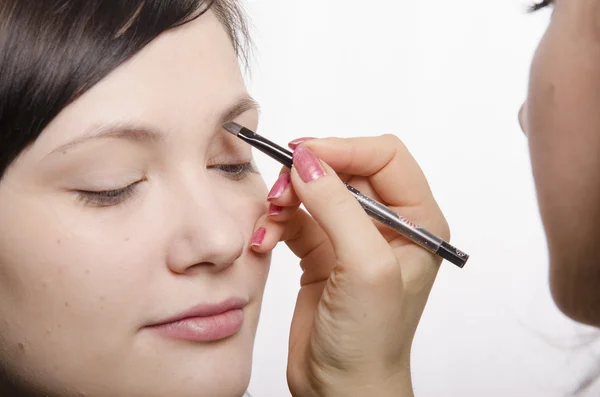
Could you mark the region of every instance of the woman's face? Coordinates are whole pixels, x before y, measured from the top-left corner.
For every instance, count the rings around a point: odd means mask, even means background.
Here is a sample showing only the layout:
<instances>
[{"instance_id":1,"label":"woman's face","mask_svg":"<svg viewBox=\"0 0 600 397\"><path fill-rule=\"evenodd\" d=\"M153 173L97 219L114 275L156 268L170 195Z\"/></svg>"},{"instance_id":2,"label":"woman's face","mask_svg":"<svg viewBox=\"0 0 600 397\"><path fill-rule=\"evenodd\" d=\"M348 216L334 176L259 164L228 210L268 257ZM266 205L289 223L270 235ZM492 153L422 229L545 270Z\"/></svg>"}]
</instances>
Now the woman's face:
<instances>
[{"instance_id":1,"label":"woman's face","mask_svg":"<svg viewBox=\"0 0 600 397\"><path fill-rule=\"evenodd\" d=\"M251 149L221 128L223 122L235 120L251 128L257 128L257 111L247 93L230 40L216 17L211 12L195 21L164 34L65 109L7 171L0 185L0 371L13 382L52 396L234 396L243 394L249 380L252 349L270 259L248 250L255 221L265 210L266 185L251 166ZM231 304L244 307L220 316L188 319L225 310ZM171 323L182 316L189 320Z\"/></svg>"},{"instance_id":2,"label":"woman's face","mask_svg":"<svg viewBox=\"0 0 600 397\"><path fill-rule=\"evenodd\" d=\"M545 226L551 262L550 280L553 296L558 305L567 315L580 322L600 326L600 261L598 254L600 234L600 2L593 0L557 0L549 27L536 52L532 66L528 99L521 112L521 123L528 136L532 163L542 218Z\"/></svg>"}]
</instances>

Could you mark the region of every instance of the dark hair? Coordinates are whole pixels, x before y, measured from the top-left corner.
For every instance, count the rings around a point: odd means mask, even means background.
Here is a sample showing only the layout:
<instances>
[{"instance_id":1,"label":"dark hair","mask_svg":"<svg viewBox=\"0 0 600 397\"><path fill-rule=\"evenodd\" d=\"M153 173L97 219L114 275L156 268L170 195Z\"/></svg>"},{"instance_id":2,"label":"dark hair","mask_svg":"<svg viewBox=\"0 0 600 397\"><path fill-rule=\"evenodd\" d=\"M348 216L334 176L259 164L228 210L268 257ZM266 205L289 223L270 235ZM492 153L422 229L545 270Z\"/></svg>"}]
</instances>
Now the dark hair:
<instances>
[{"instance_id":1,"label":"dark hair","mask_svg":"<svg viewBox=\"0 0 600 397\"><path fill-rule=\"evenodd\" d=\"M0 4L0 180L10 165L25 148L35 141L45 127L57 116L59 112L163 32L195 19L211 8L225 28L238 55L247 67L248 31L244 13L236 0L4 0Z\"/></svg>"}]
</instances>

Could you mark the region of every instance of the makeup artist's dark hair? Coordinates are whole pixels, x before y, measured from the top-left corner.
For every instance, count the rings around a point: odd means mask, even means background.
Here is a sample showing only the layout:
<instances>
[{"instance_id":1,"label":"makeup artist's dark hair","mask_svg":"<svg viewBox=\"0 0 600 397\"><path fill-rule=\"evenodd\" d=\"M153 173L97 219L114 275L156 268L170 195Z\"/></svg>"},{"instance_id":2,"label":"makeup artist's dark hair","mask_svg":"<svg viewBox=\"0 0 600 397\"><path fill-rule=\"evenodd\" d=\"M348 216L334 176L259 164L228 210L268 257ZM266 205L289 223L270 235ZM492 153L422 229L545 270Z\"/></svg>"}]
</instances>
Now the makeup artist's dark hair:
<instances>
[{"instance_id":1,"label":"makeup artist's dark hair","mask_svg":"<svg viewBox=\"0 0 600 397\"><path fill-rule=\"evenodd\" d=\"M231 39L233 47L244 65L247 66L249 41L246 19L237 0L1 0L0 5L0 180L8 167L27 146L35 141L45 127L56 117L59 112L163 32L199 17L210 8L220 20Z\"/></svg>"}]
</instances>

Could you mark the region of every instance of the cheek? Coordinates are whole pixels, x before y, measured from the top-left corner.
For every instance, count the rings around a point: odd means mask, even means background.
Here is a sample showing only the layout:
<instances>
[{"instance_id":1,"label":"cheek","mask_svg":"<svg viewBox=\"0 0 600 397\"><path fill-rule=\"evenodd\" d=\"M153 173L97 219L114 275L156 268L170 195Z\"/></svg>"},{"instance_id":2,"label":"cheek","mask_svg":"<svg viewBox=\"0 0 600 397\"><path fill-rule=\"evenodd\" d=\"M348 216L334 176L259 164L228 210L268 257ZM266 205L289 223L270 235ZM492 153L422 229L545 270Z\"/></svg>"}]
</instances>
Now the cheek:
<instances>
[{"instance_id":1,"label":"cheek","mask_svg":"<svg viewBox=\"0 0 600 397\"><path fill-rule=\"evenodd\" d=\"M257 228L257 221L266 214L268 207L267 197L268 189L262 177L254 174L252 186L245 194L228 194L223 196L223 200L227 202L228 209L232 218L237 220L243 233L246 244L245 250L248 257L248 262L254 262L256 265L255 270L259 270L258 275L264 288L268 272L268 267L270 263L270 255L258 255L248 248L252 237Z\"/></svg>"},{"instance_id":2,"label":"cheek","mask_svg":"<svg viewBox=\"0 0 600 397\"><path fill-rule=\"evenodd\" d=\"M219 211L233 219L240 224L241 230L246 236L249 242L254 230L256 223L260 217L266 214L268 207L267 197L268 191L267 185L261 175L255 174L250 174L247 181L239 182L225 181L221 180L217 183L213 184L213 202L218 203Z\"/></svg>"},{"instance_id":3,"label":"cheek","mask_svg":"<svg viewBox=\"0 0 600 397\"><path fill-rule=\"evenodd\" d=\"M174 225L160 213L165 209L154 200L149 200L120 223L105 217L76 216L77 210L67 211L62 207L52 208L51 200L28 201L18 200L3 200L0 206L0 317L11 323L11 329L0 329L0 334L29 335L34 339L70 339L69 332L86 332L87 336L105 334L98 339L104 340L114 326L114 319L127 319L127 325L134 333L144 305L139 296L152 296L150 290L160 284L168 270L165 264L165 248L169 240L166 230ZM259 176L252 176L255 180L244 186L240 184L237 192L232 192L234 185L229 181L213 190L220 214L235 220L246 243L240 263L236 268L234 278L251 286L253 296L259 298L262 294L268 273L270 257L256 254L247 247L254 231L256 222L266 211L267 187Z\"/></svg>"},{"instance_id":4,"label":"cheek","mask_svg":"<svg viewBox=\"0 0 600 397\"><path fill-rule=\"evenodd\" d=\"M15 206L14 210L3 214L0 231L4 237L0 242L0 301L12 303L8 305L0 304L0 311L11 313L24 322L23 326L33 327L37 324L50 330L78 322L86 328L97 326L105 320L105 316L111 316L115 314L111 309L112 299L131 287L126 265L129 258L136 257L136 253L127 246L126 235L92 227L82 230L72 230L66 222L55 215L50 207L38 206L27 206L19 208Z\"/></svg>"},{"instance_id":5,"label":"cheek","mask_svg":"<svg viewBox=\"0 0 600 397\"><path fill-rule=\"evenodd\" d=\"M135 257L134 250L128 248L122 235L103 233L93 228L78 234L64 227L64 220L57 217L51 207L42 205L7 205L2 201L0 219L0 304L0 349L6 353L3 358L16 371L27 373L33 367L39 374L39 379L68 379L72 376L87 378L80 370L77 363L90 362L90 373L101 374L101 367L115 368L131 350L130 340L135 332L131 305L126 304L142 291L144 279L139 280L126 270L127 260ZM121 327L121 332L114 332Z\"/></svg>"},{"instance_id":6,"label":"cheek","mask_svg":"<svg viewBox=\"0 0 600 397\"><path fill-rule=\"evenodd\" d=\"M233 194L229 193L226 198L229 202L229 208L232 217L238 221L243 232L245 241L244 254L245 258L240 261L243 273L247 280L252 280L255 296L261 301L269 271L271 258L271 254L265 255L261 255L257 254L249 248L250 241L257 227L257 221L266 214L268 207L267 199L268 188L261 176L257 175L252 175L253 181L251 188L246 191L246 194Z\"/></svg>"}]
</instances>

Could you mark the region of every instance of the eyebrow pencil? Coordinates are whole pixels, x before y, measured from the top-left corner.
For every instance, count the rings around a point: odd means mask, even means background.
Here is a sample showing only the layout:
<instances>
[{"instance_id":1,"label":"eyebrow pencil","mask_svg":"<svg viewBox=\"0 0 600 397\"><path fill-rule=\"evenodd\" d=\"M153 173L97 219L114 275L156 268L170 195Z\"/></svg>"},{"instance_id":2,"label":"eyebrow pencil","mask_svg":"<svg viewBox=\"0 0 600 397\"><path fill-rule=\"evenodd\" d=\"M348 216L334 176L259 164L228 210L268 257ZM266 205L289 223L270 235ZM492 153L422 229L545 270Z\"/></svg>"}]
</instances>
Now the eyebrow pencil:
<instances>
[{"instance_id":1,"label":"eyebrow pencil","mask_svg":"<svg viewBox=\"0 0 600 397\"><path fill-rule=\"evenodd\" d=\"M429 251L445 259L463 269L469 257L467 254L454 247L439 237L424 229L419 227L405 218L399 215L383 204L366 196L351 186L344 184L370 217L392 228L408 239ZM234 122L224 124L224 129L287 167L291 169L293 165L293 159L292 152L278 145L250 130Z\"/></svg>"}]
</instances>

